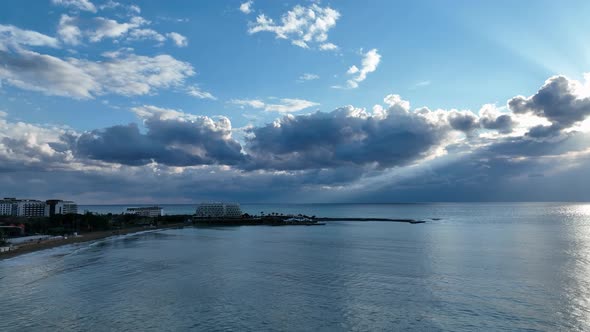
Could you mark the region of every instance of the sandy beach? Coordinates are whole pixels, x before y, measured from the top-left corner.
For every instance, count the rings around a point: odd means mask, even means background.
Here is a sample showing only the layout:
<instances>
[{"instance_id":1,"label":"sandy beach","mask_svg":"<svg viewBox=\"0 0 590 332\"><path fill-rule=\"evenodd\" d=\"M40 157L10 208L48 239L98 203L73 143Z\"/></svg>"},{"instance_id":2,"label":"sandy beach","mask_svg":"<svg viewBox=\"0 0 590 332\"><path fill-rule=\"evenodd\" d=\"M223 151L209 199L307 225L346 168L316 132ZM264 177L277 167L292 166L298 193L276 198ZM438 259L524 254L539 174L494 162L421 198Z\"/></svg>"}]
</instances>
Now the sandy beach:
<instances>
[{"instance_id":1,"label":"sandy beach","mask_svg":"<svg viewBox=\"0 0 590 332\"><path fill-rule=\"evenodd\" d=\"M178 223L174 224L169 224L153 228L147 227L134 227L117 230L101 231L86 233L81 234L75 237L69 237L66 239L55 239L38 242L27 243L18 245L18 248L7 252L0 253L0 260L15 257L23 254L54 248L60 246L91 241L98 240L114 236L130 234L145 231L181 227L185 225L184 223Z\"/></svg>"}]
</instances>

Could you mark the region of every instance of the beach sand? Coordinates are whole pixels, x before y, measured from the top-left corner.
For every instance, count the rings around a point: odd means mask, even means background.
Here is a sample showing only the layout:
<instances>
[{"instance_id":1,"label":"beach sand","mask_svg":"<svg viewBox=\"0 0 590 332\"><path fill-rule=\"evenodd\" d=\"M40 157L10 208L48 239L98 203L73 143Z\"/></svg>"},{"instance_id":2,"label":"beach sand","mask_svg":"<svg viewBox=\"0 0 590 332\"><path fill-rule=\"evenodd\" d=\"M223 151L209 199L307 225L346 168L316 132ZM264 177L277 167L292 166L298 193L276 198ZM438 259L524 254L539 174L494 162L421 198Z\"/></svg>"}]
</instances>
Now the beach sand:
<instances>
[{"instance_id":1,"label":"beach sand","mask_svg":"<svg viewBox=\"0 0 590 332\"><path fill-rule=\"evenodd\" d=\"M181 227L186 225L183 223L179 223L175 224L170 224L159 226L154 228L148 227L135 227L116 230L100 231L80 234L77 237L71 236L66 239L55 239L38 242L27 243L18 245L18 248L7 252L0 253L0 260L15 257L24 254L56 247L70 244L86 242L102 239L113 236L123 235L146 231Z\"/></svg>"}]
</instances>

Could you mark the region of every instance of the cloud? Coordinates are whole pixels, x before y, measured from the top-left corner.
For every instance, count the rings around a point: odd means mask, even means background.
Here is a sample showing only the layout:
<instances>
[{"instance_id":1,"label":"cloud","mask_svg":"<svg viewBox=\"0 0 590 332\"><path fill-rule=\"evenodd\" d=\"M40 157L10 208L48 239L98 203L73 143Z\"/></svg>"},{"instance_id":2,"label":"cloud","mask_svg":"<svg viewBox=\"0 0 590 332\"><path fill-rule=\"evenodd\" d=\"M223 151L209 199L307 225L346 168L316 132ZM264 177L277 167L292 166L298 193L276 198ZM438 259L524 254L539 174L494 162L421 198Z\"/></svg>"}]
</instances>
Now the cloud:
<instances>
[{"instance_id":1,"label":"cloud","mask_svg":"<svg viewBox=\"0 0 590 332\"><path fill-rule=\"evenodd\" d=\"M353 89L358 88L360 82L364 81L369 73L374 72L377 68L379 64L381 59L381 55L379 54L377 49L372 49L367 52L363 54L363 57L360 68L355 65L353 65L347 70L346 74L354 76L346 82L346 86L342 86L338 85L332 87L334 88L341 89L346 88Z\"/></svg>"},{"instance_id":2,"label":"cloud","mask_svg":"<svg viewBox=\"0 0 590 332\"><path fill-rule=\"evenodd\" d=\"M412 87L411 85L411 89L416 89L425 87L430 86L432 82L429 80L424 80L426 81L422 81L415 83Z\"/></svg>"},{"instance_id":3,"label":"cloud","mask_svg":"<svg viewBox=\"0 0 590 332\"><path fill-rule=\"evenodd\" d=\"M103 10L111 9L112 10L117 9L122 7L123 8L127 9L128 13L133 15L140 14L142 9L138 6L133 4L127 5L121 4L120 2L112 1L114 0L110 0L99 6L100 9Z\"/></svg>"},{"instance_id":4,"label":"cloud","mask_svg":"<svg viewBox=\"0 0 590 332\"><path fill-rule=\"evenodd\" d=\"M381 167L401 166L426 157L432 149L443 142L448 132L448 128L439 125L421 114L409 112L407 102L392 103L388 109L372 114L360 109L349 106L327 113L316 112L312 114L296 116L288 115L266 126L251 129L252 137L248 140L247 149L258 163L257 167L269 167L275 169L331 168L335 167L371 165Z\"/></svg>"},{"instance_id":5,"label":"cloud","mask_svg":"<svg viewBox=\"0 0 590 332\"><path fill-rule=\"evenodd\" d=\"M250 14L252 11L251 6L253 5L253 1L251 0L240 4L239 10L243 13L246 14Z\"/></svg>"},{"instance_id":6,"label":"cloud","mask_svg":"<svg viewBox=\"0 0 590 332\"><path fill-rule=\"evenodd\" d=\"M7 51L11 48L19 48L22 46L46 47L59 48L59 41L54 38L34 31L21 29L11 25L4 25L0 24L0 50Z\"/></svg>"},{"instance_id":7,"label":"cloud","mask_svg":"<svg viewBox=\"0 0 590 332\"><path fill-rule=\"evenodd\" d=\"M336 45L332 43L324 43L319 46L319 48L320 50L325 51L334 51L339 49L340 48Z\"/></svg>"},{"instance_id":8,"label":"cloud","mask_svg":"<svg viewBox=\"0 0 590 332\"><path fill-rule=\"evenodd\" d=\"M89 99L99 95L110 94L115 94L127 96L149 94L159 89L183 85L186 78L194 75L194 70L190 64L175 59L169 55L160 55L153 57L117 52L106 54L102 61L92 61L84 59L68 58L64 60L56 57L25 50L21 50L13 52L0 51L0 78L6 83L23 89L42 92L48 95L66 96L78 99Z\"/></svg>"},{"instance_id":9,"label":"cloud","mask_svg":"<svg viewBox=\"0 0 590 332\"><path fill-rule=\"evenodd\" d=\"M320 76L316 74L309 73L305 73L298 78L298 82L303 82L307 81L316 80L320 78Z\"/></svg>"},{"instance_id":10,"label":"cloud","mask_svg":"<svg viewBox=\"0 0 590 332\"><path fill-rule=\"evenodd\" d=\"M480 126L478 119L476 115L469 111L460 111L454 110L448 113L448 119L449 123L453 129L465 132L470 132L476 129Z\"/></svg>"},{"instance_id":11,"label":"cloud","mask_svg":"<svg viewBox=\"0 0 590 332\"><path fill-rule=\"evenodd\" d=\"M162 43L167 39L163 35L152 29L134 29L130 31L128 39L131 40L154 40L160 43Z\"/></svg>"},{"instance_id":12,"label":"cloud","mask_svg":"<svg viewBox=\"0 0 590 332\"><path fill-rule=\"evenodd\" d=\"M72 45L76 45L80 44L82 36L82 32L76 24L77 18L69 16L65 14L60 17L60 19L57 31L59 37L64 43Z\"/></svg>"},{"instance_id":13,"label":"cloud","mask_svg":"<svg viewBox=\"0 0 590 332\"><path fill-rule=\"evenodd\" d=\"M201 99L206 99L217 100L217 98L210 93L202 90L197 86L191 86L187 88L187 93L191 96Z\"/></svg>"},{"instance_id":14,"label":"cloud","mask_svg":"<svg viewBox=\"0 0 590 332\"><path fill-rule=\"evenodd\" d=\"M174 42L174 43L176 46L181 47L185 47L188 45L188 41L186 37L178 33L174 32L171 32L166 35Z\"/></svg>"},{"instance_id":15,"label":"cloud","mask_svg":"<svg viewBox=\"0 0 590 332\"><path fill-rule=\"evenodd\" d=\"M500 131L498 132L503 133L509 133L513 130L517 123L516 122L511 114L502 113L498 111L494 105L487 104L483 106L479 113L481 127L487 129Z\"/></svg>"},{"instance_id":16,"label":"cloud","mask_svg":"<svg viewBox=\"0 0 590 332\"><path fill-rule=\"evenodd\" d=\"M517 96L508 101L508 108L517 114L531 114L546 119L551 123L550 127L541 125L531 129L530 134L537 137L555 135L565 129L569 128L587 118L590 113L590 75L586 74L586 82L581 82L569 79L564 76L554 76L548 79L542 87L533 95L529 97Z\"/></svg>"},{"instance_id":17,"label":"cloud","mask_svg":"<svg viewBox=\"0 0 590 332\"><path fill-rule=\"evenodd\" d=\"M570 103L573 120L563 115L556 117L545 106L542 112L533 107L535 115L547 121L545 128L559 122L559 131L554 135L536 135L536 122L522 123L523 114L485 104L477 114L468 110L412 109L409 102L394 94L384 97L383 106L377 104L371 112L348 105L332 111L298 115L287 114L271 123L243 128L244 136L235 138L236 129L226 117L210 117L148 105L132 108L139 122L80 132L64 127L9 121L5 114L0 113L0 187L17 195L32 192L31 186L22 185L34 180L36 194L68 192L90 200L121 199L132 196L140 200L175 199L194 199L209 197L244 199L253 196L263 200L297 200L379 201L385 200L419 201L430 200L490 200L589 199L587 170L590 164L590 131L579 125L590 115L579 116L580 106L586 97L584 88L570 90L575 102ZM242 100L239 104L264 110L273 99L267 100ZM553 95L563 96L563 89L551 90ZM89 187L94 188L91 194L82 191ZM538 91L547 91L544 84ZM569 86L578 84L570 79Z\"/></svg>"},{"instance_id":18,"label":"cloud","mask_svg":"<svg viewBox=\"0 0 590 332\"><path fill-rule=\"evenodd\" d=\"M83 38L87 38L91 42L95 43L107 39L119 39L127 36L131 33L135 33L130 38L135 39L143 34L145 38L147 31L151 31L150 36L160 35L152 30L139 30L139 28L148 24L150 22L138 16L132 17L129 22L118 23L118 21L101 17L95 17L88 19L70 16L64 14L61 18L58 27L58 34L64 42L74 45L80 44Z\"/></svg>"},{"instance_id":19,"label":"cloud","mask_svg":"<svg viewBox=\"0 0 590 332\"><path fill-rule=\"evenodd\" d=\"M60 19L57 31L60 38L64 43L72 45L80 45L85 39L92 43L97 43L107 39L111 39L115 41L126 40L126 41L153 40L159 43L163 43L167 39L171 40L177 47L184 47L188 45L188 41L186 37L178 33L174 32L163 34L153 29L145 27L151 25L151 22L139 16L132 16L128 22L119 22L115 20L102 17L84 18L71 16L63 14Z\"/></svg>"},{"instance_id":20,"label":"cloud","mask_svg":"<svg viewBox=\"0 0 590 332\"><path fill-rule=\"evenodd\" d=\"M97 10L94 4L88 0L52 0L52 3L55 5L72 8L75 9L82 11L87 11L95 13L97 12Z\"/></svg>"},{"instance_id":21,"label":"cloud","mask_svg":"<svg viewBox=\"0 0 590 332\"><path fill-rule=\"evenodd\" d=\"M219 163L227 165L235 164L245 159L241 152L241 145L231 137L231 122L225 117L220 117L216 120L208 117L192 115L177 111L147 105L133 109L142 120L148 132L142 133L136 124L115 126L83 133L75 139L74 153L78 157L127 165L144 165L154 162L165 165L176 166L207 165Z\"/></svg>"},{"instance_id":22,"label":"cloud","mask_svg":"<svg viewBox=\"0 0 590 332\"><path fill-rule=\"evenodd\" d=\"M297 112L314 106L318 106L319 104L314 102L301 99L281 98L283 99L279 99L279 103L266 103L263 101L256 99L252 100L244 99L234 99L229 102L241 106L246 106L259 109L263 109L268 112L275 112L284 113Z\"/></svg>"},{"instance_id":23,"label":"cloud","mask_svg":"<svg viewBox=\"0 0 590 332\"><path fill-rule=\"evenodd\" d=\"M327 42L329 30L335 27L337 21L340 17L340 13L329 7L321 7L315 3L309 6L296 6L281 16L280 23L276 23L275 21L263 14L259 15L255 22L250 22L249 26L248 33L253 34L261 32L270 32L275 34L276 38L290 40L293 45L304 48L308 48L312 45L317 44L321 50L333 50L338 47L331 43Z\"/></svg>"}]
</instances>

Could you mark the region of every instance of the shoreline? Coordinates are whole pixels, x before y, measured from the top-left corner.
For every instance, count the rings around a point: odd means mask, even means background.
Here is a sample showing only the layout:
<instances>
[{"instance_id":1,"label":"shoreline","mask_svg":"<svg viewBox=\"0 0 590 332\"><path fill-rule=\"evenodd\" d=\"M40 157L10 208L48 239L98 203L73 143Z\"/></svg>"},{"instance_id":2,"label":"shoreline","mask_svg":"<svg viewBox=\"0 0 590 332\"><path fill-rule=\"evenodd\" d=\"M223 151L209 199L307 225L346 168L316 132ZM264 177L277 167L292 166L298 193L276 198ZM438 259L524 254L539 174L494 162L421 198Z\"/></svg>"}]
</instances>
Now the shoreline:
<instances>
[{"instance_id":1,"label":"shoreline","mask_svg":"<svg viewBox=\"0 0 590 332\"><path fill-rule=\"evenodd\" d=\"M148 227L133 227L124 229L83 233L76 237L70 237L67 239L49 240L37 243L37 242L19 245L18 248L7 252L0 253L0 261L16 257L21 255L58 247L71 244L81 243L104 239L111 237L136 233L147 231L154 231L187 226L183 223L178 223L174 224L169 224L152 228Z\"/></svg>"},{"instance_id":2,"label":"shoreline","mask_svg":"<svg viewBox=\"0 0 590 332\"><path fill-rule=\"evenodd\" d=\"M18 245L16 249L6 252L0 253L0 261L16 257L25 254L54 248L66 245L94 241L120 235L124 235L148 231L155 231L188 226L186 223L173 223L155 227L151 227L141 226L115 230L101 231L87 233L83 233L76 237L70 237L66 239L59 239L47 240L40 242L34 242ZM286 217L278 217L275 219L250 221L246 223L242 220L230 220L220 224L220 220L197 221L189 225L192 226L216 226L220 225L227 226L239 226L250 225L255 226L259 225L274 226L285 226L289 225L294 226L302 226L325 225L325 222L350 221L358 221L362 222L373 221L380 221L406 223L413 224L426 222L422 220L408 219L372 218L314 218L314 223L307 223L309 222L286 224L282 219ZM434 221L439 218L433 218Z\"/></svg>"}]
</instances>

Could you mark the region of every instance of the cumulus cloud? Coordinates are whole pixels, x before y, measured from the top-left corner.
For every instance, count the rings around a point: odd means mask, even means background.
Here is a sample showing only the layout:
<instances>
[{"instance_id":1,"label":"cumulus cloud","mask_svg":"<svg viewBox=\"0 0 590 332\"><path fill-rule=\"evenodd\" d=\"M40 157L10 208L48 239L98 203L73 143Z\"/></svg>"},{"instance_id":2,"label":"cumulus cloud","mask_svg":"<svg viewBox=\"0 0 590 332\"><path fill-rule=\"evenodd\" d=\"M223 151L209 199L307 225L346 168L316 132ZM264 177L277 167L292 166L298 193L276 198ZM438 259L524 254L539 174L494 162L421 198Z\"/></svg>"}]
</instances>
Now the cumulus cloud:
<instances>
[{"instance_id":1,"label":"cumulus cloud","mask_svg":"<svg viewBox=\"0 0 590 332\"><path fill-rule=\"evenodd\" d=\"M479 128L479 123L478 119L476 115L469 111L460 111L454 110L449 112L448 119L449 123L453 129L465 132L470 132L478 128Z\"/></svg>"},{"instance_id":2,"label":"cumulus cloud","mask_svg":"<svg viewBox=\"0 0 590 332\"><path fill-rule=\"evenodd\" d=\"M277 112L282 113L297 112L314 106L318 106L319 104L311 101L300 99L285 98L281 98L278 103L276 102L265 102L261 100L255 99L234 99L229 102L241 106L246 106L258 109L262 109L268 112Z\"/></svg>"},{"instance_id":3,"label":"cumulus cloud","mask_svg":"<svg viewBox=\"0 0 590 332\"><path fill-rule=\"evenodd\" d=\"M212 193L214 197L228 195L235 199L258 194L265 188L263 197L278 200L288 194L298 195L294 199L309 198L311 194L353 193L352 199L376 200L380 197L408 200L496 200L554 198L552 188L568 187L558 192L564 197L588 197L586 175L590 162L590 133L577 131L577 125L589 117L578 114L585 99L585 88L570 90L573 97L572 108L562 110L573 118L537 107L539 98L525 98L526 112L547 120L547 127L559 124L559 135L540 135L536 133L537 124L515 131L522 114L485 104L478 113L462 110L432 110L425 108L412 109L409 102L394 94L385 97L384 106L376 105L371 112L348 105L332 111L299 115L287 114L271 123L245 128L244 139L236 138L230 120L224 117L208 117L149 105L132 108L139 122L80 132L55 126L10 122L5 113L0 113L0 187L19 193L30 187L21 185L31 178L39 182L38 190L55 190L67 184L88 186L96 183L96 199L137 193L141 197L199 197ZM264 109L273 100L241 100L243 106ZM534 96L546 90L546 84ZM562 100L553 96L548 100Z\"/></svg>"},{"instance_id":4,"label":"cumulus cloud","mask_svg":"<svg viewBox=\"0 0 590 332\"><path fill-rule=\"evenodd\" d=\"M70 131L66 128L62 128L54 126L45 126L21 122L9 122L4 116L0 115L0 166L0 173L25 168L34 168L51 169L62 168L63 164L71 162L73 158L71 152L54 149L54 144L58 144L63 143L60 137Z\"/></svg>"},{"instance_id":5,"label":"cumulus cloud","mask_svg":"<svg viewBox=\"0 0 590 332\"><path fill-rule=\"evenodd\" d=\"M179 111L159 108L150 105L134 108L135 113L142 118L147 131L143 134L137 124L117 126L83 133L75 139L75 156L108 162L129 165L144 165L154 162L165 165L178 166L205 165L219 163L227 165L236 164L245 158L241 153L241 145L232 138L231 122L225 117L218 117L217 120L207 117L187 114Z\"/></svg>"},{"instance_id":6,"label":"cumulus cloud","mask_svg":"<svg viewBox=\"0 0 590 332\"><path fill-rule=\"evenodd\" d=\"M252 10L253 1L251 0L240 4L239 10L243 13L245 14L249 14L253 11Z\"/></svg>"},{"instance_id":7,"label":"cumulus cloud","mask_svg":"<svg viewBox=\"0 0 590 332\"><path fill-rule=\"evenodd\" d=\"M262 32L270 32L275 34L276 38L290 40L293 45L304 48L308 48L312 45L317 44L321 50L335 50L337 46L328 42L328 33L335 25L340 16L339 12L329 7L321 7L317 4L313 4L309 6L296 6L281 16L280 24L263 14L259 15L255 22L250 22L248 32L251 34Z\"/></svg>"},{"instance_id":8,"label":"cumulus cloud","mask_svg":"<svg viewBox=\"0 0 590 332\"><path fill-rule=\"evenodd\" d=\"M363 54L363 59L362 59L360 68L353 64L345 73L352 76L352 78L346 81L346 86L342 86L338 85L332 88L348 88L353 89L358 88L360 82L364 81L367 77L367 74L374 72L377 68L381 60L381 55L379 54L377 49L372 49Z\"/></svg>"},{"instance_id":9,"label":"cumulus cloud","mask_svg":"<svg viewBox=\"0 0 590 332\"><path fill-rule=\"evenodd\" d=\"M500 131L498 132L503 133L511 133L516 125L516 122L511 114L502 113L496 109L494 105L488 104L483 106L479 113L481 127L487 129Z\"/></svg>"},{"instance_id":10,"label":"cumulus cloud","mask_svg":"<svg viewBox=\"0 0 590 332\"><path fill-rule=\"evenodd\" d=\"M52 0L52 3L55 5L66 7L82 11L87 11L95 13L97 12L97 10L95 6L91 1L87 0Z\"/></svg>"},{"instance_id":11,"label":"cumulus cloud","mask_svg":"<svg viewBox=\"0 0 590 332\"><path fill-rule=\"evenodd\" d=\"M549 78L541 88L533 95L528 97L520 96L516 96L508 101L508 106L515 114L532 114L548 120L552 125L546 126L541 125L531 129L530 134L537 137L548 136L554 135L578 123L587 118L590 113L590 83L586 74L586 81L582 83L578 81L569 79L564 76L556 76Z\"/></svg>"},{"instance_id":12,"label":"cumulus cloud","mask_svg":"<svg viewBox=\"0 0 590 332\"><path fill-rule=\"evenodd\" d=\"M425 157L431 149L442 143L449 131L421 114L409 112L408 104L400 99L399 103L391 104L389 108L372 114L360 109L349 106L327 113L317 112L312 114L296 116L288 115L266 126L251 129L252 137L248 139L247 149L255 156L254 160L267 167L278 169L296 169L372 165L380 167L387 167L403 165Z\"/></svg>"},{"instance_id":13,"label":"cumulus cloud","mask_svg":"<svg viewBox=\"0 0 590 332\"><path fill-rule=\"evenodd\" d=\"M158 89L182 85L187 77L194 75L194 70L190 64L175 59L168 55L160 55L153 57L117 52L106 54L103 61L92 61L84 59L69 58L64 60L56 57L26 50L20 50L12 52L0 51L0 79L9 84L27 90L39 91L49 95L65 96L80 99L87 99L110 93L128 96L149 94Z\"/></svg>"}]
</instances>

